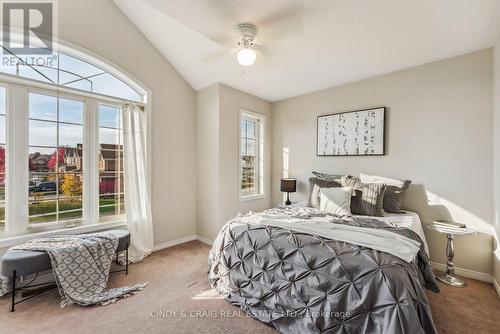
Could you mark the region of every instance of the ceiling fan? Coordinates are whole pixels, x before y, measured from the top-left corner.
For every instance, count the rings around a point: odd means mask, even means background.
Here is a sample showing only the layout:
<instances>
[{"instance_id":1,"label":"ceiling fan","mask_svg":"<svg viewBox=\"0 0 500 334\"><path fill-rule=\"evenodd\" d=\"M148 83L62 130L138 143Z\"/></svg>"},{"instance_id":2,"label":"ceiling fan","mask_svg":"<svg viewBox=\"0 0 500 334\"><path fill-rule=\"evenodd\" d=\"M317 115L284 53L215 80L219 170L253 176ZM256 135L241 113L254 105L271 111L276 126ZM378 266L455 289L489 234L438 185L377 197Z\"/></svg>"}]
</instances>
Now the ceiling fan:
<instances>
[{"instance_id":1,"label":"ceiling fan","mask_svg":"<svg viewBox=\"0 0 500 334\"><path fill-rule=\"evenodd\" d=\"M237 43L239 51L237 53L236 58L239 64L243 66L250 66L254 64L256 59L256 53L254 49L256 45L256 36L257 30L254 24L248 23L241 23L234 28L241 34L241 38L239 39Z\"/></svg>"}]
</instances>

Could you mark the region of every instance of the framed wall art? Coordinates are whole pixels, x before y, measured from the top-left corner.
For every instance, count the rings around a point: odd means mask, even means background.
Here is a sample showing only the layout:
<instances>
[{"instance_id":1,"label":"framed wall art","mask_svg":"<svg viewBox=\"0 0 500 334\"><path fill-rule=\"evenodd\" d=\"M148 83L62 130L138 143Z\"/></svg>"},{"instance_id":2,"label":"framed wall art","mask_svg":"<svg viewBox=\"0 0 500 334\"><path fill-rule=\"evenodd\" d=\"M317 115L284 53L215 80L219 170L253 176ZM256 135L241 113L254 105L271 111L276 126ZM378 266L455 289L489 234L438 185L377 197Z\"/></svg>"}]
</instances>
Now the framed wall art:
<instances>
[{"instance_id":1,"label":"framed wall art","mask_svg":"<svg viewBox=\"0 0 500 334\"><path fill-rule=\"evenodd\" d=\"M385 107L377 107L368 109L318 116L317 121L317 156L350 156L385 155Z\"/></svg>"}]
</instances>

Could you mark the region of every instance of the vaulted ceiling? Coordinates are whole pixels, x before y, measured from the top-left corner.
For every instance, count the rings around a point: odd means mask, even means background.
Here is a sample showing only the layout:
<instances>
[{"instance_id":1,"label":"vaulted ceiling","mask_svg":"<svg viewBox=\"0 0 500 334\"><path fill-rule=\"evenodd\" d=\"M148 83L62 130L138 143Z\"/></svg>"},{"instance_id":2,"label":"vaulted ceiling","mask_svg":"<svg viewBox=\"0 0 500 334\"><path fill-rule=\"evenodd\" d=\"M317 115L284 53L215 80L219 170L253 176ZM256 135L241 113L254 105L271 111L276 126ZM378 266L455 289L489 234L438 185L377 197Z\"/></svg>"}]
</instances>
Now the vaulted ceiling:
<instances>
[{"instance_id":1,"label":"vaulted ceiling","mask_svg":"<svg viewBox=\"0 0 500 334\"><path fill-rule=\"evenodd\" d=\"M271 101L282 99L466 53L492 46L500 28L500 0L377 0L128 0L114 0L117 5L191 85L197 91L218 81ZM241 22L250 22L257 26L260 43L256 63L245 69L237 63L234 49L239 36L233 28Z\"/></svg>"}]
</instances>

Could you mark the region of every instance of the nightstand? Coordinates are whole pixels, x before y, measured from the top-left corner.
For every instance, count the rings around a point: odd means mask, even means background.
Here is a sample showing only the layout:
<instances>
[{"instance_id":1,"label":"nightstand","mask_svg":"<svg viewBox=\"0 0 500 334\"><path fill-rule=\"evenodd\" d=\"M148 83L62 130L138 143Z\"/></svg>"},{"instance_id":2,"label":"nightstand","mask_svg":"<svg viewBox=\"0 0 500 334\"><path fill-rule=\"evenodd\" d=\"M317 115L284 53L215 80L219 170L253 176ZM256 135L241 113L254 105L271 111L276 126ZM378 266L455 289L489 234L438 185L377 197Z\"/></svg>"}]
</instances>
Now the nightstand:
<instances>
[{"instance_id":1,"label":"nightstand","mask_svg":"<svg viewBox=\"0 0 500 334\"><path fill-rule=\"evenodd\" d=\"M453 261L454 257L454 249L453 240L455 236L474 235L478 233L462 224L446 221L438 220L426 226L430 229L439 233L446 234L447 238L447 244L446 249L447 261L446 272L435 276L440 281L447 284L458 287L466 287L467 283L459 278L455 277Z\"/></svg>"}]
</instances>

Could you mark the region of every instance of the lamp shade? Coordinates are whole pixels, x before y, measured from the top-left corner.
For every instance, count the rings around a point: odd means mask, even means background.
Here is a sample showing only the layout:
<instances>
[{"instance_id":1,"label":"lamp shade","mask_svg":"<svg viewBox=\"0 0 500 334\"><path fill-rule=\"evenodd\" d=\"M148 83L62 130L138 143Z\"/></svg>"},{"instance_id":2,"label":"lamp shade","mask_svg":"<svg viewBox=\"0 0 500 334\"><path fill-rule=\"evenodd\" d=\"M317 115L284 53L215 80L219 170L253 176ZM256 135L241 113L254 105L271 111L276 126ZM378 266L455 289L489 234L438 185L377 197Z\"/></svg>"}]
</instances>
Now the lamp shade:
<instances>
[{"instance_id":1,"label":"lamp shade","mask_svg":"<svg viewBox=\"0 0 500 334\"><path fill-rule=\"evenodd\" d=\"M280 191L283 192L296 192L296 186L297 180L295 179L288 178L285 178L281 179L280 187Z\"/></svg>"}]
</instances>

